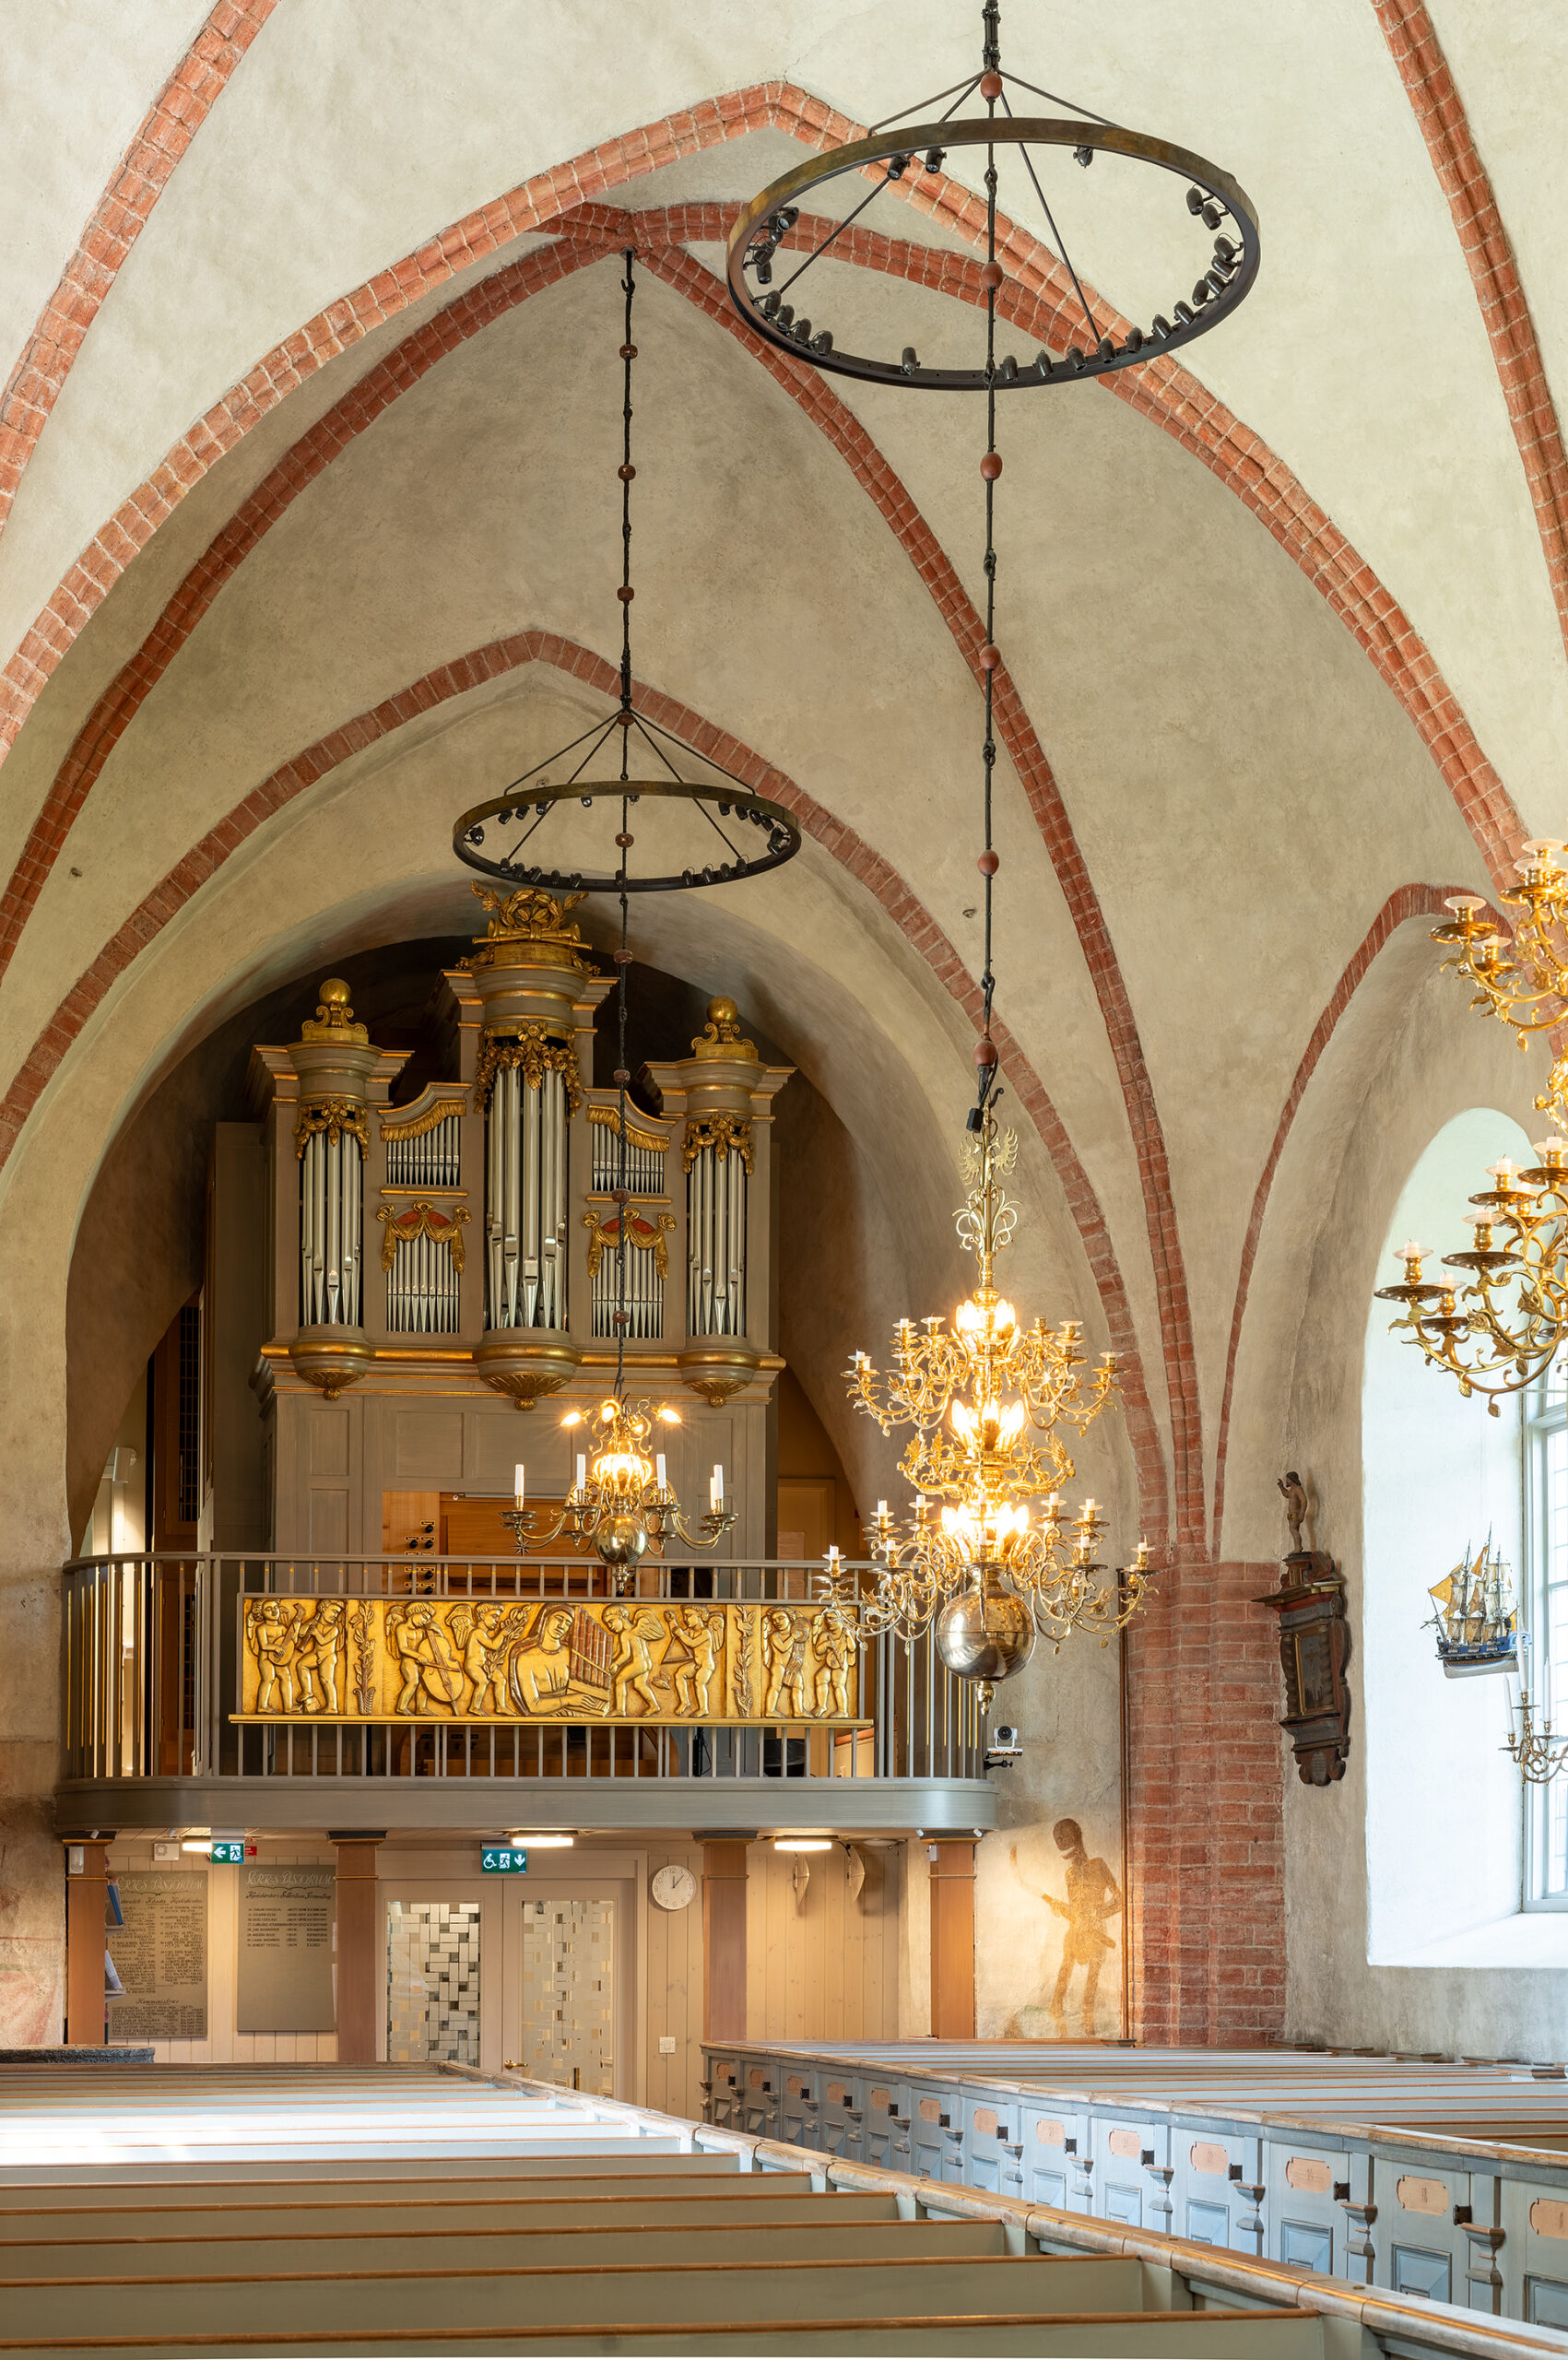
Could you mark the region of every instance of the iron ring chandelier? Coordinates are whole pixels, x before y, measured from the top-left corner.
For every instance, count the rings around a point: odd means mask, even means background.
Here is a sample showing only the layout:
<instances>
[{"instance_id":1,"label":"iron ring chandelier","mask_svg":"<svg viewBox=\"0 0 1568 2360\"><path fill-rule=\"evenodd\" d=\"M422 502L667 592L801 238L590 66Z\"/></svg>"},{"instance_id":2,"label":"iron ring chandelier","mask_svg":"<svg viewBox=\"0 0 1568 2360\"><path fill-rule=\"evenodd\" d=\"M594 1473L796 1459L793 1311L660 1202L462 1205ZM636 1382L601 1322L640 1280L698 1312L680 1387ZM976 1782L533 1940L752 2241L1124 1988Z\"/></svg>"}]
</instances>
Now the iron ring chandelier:
<instances>
[{"instance_id":1,"label":"iron ring chandelier","mask_svg":"<svg viewBox=\"0 0 1568 2360\"><path fill-rule=\"evenodd\" d=\"M1114 124L1083 108L1072 116L1013 114L1007 86L1058 106L1075 104L1000 68L999 0L987 0L983 9L982 70L937 97L953 100L945 116L902 126L894 115L864 138L823 152L780 177L743 206L728 239L725 273L733 305L745 324L775 348L808 358L818 368L868 382L950 392L994 392L1071 382L1132 367L1195 340L1234 313L1256 281L1262 253L1257 211L1232 175L1191 150ZM988 237L983 280L991 300L1004 279L995 240L998 151L1016 148L1084 318L1084 343L1069 343L1061 359L1043 349L1024 362L1012 354L981 367L926 366L910 345L894 360L841 349L830 326L813 324L785 299L884 191L905 181L938 176L950 149L985 149L984 184ZM1186 181L1186 210L1214 239L1191 290L1144 327L1096 318L1029 151L1065 149L1086 170L1099 154L1124 158ZM801 228L801 206L815 192L847 174L870 180L870 190L840 221L826 217ZM772 284L774 258L784 246L809 249L777 288ZM988 109L984 117L957 117L955 111L977 91Z\"/></svg>"},{"instance_id":2,"label":"iron ring chandelier","mask_svg":"<svg viewBox=\"0 0 1568 2360\"><path fill-rule=\"evenodd\" d=\"M793 858L802 844L798 822L783 806L733 785L675 778L666 780L574 780L560 784L520 782L505 794L465 811L454 823L453 842L455 856L468 867L509 887L539 886L555 894L668 892L732 883L768 873ZM701 813L724 847L724 858L662 875L631 875L619 849L615 867L569 868L525 857L534 832L556 809L572 803L590 808L598 799L633 807L644 798L669 800ZM508 851L488 849L497 837L519 828L523 831ZM749 847L740 833L748 829L764 840Z\"/></svg>"}]
</instances>

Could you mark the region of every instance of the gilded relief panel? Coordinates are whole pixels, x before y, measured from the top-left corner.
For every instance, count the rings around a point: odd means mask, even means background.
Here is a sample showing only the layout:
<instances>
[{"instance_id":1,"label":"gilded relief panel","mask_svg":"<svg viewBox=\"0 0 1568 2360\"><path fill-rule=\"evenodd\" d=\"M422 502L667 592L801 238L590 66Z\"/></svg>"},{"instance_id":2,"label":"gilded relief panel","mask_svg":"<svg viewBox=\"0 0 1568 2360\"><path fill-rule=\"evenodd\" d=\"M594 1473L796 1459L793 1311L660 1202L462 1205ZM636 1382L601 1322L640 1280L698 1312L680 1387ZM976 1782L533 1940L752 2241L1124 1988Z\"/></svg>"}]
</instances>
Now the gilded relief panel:
<instances>
[{"instance_id":1,"label":"gilded relief panel","mask_svg":"<svg viewBox=\"0 0 1568 2360\"><path fill-rule=\"evenodd\" d=\"M866 1718L855 1617L845 1605L620 1599L584 1601L262 1598L244 1600L242 1719L280 1722L442 1720L451 1723L845 1724Z\"/></svg>"}]
</instances>

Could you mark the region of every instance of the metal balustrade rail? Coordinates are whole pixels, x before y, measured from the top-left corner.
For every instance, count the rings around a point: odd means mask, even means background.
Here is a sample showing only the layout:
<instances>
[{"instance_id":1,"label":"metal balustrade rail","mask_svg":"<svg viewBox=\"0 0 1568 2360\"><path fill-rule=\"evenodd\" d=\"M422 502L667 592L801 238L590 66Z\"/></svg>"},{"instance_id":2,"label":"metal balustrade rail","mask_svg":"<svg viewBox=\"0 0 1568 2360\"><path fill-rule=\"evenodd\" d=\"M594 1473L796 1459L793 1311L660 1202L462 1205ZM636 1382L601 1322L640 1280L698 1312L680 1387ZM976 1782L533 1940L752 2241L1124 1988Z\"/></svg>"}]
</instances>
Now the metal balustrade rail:
<instances>
[{"instance_id":1,"label":"metal balustrade rail","mask_svg":"<svg viewBox=\"0 0 1568 2360\"><path fill-rule=\"evenodd\" d=\"M258 1597L573 1601L607 1596L607 1576L595 1561L225 1553L124 1555L73 1561L62 1573L62 1780L68 1783L180 1778L291 1781L297 1779L677 1780L707 1783L776 1778L808 1787L841 1781L984 1781L984 1739L973 1688L949 1673L927 1641L907 1650L889 1634L862 1633L858 1653L864 1729L788 1722L759 1728L477 1722L425 1717L388 1725L334 1720L282 1726L238 1725L243 1600ZM820 1563L756 1561L745 1564L644 1566L637 1578L643 1599L808 1602L821 1582Z\"/></svg>"}]
</instances>

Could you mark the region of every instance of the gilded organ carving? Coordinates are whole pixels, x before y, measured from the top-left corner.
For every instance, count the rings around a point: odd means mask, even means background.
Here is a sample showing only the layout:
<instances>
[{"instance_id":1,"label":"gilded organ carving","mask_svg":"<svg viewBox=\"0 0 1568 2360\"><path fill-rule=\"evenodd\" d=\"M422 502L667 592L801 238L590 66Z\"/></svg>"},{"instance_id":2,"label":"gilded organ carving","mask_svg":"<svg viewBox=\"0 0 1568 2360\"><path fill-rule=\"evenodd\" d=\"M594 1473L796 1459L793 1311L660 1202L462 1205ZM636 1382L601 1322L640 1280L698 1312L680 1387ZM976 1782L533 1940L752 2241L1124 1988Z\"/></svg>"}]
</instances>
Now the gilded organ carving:
<instances>
[{"instance_id":1,"label":"gilded organ carving","mask_svg":"<svg viewBox=\"0 0 1568 2360\"><path fill-rule=\"evenodd\" d=\"M489 1723L854 1723L862 1718L858 1636L853 1611L840 1600L810 1605L637 1599L263 1599L244 1600L242 1720Z\"/></svg>"}]
</instances>

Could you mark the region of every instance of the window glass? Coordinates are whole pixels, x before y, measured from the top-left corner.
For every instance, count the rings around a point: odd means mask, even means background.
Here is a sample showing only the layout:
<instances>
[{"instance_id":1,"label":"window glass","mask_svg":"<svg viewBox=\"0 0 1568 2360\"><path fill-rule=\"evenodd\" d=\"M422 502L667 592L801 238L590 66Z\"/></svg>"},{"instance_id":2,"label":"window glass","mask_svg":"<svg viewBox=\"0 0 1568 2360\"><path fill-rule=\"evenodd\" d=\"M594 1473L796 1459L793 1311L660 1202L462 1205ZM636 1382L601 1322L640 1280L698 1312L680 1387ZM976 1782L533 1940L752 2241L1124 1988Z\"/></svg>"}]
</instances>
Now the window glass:
<instances>
[{"instance_id":1,"label":"window glass","mask_svg":"<svg viewBox=\"0 0 1568 2360\"><path fill-rule=\"evenodd\" d=\"M387 1904L387 2062L411 2064L440 2060L479 2065L480 1903L394 1902Z\"/></svg>"},{"instance_id":2,"label":"window glass","mask_svg":"<svg viewBox=\"0 0 1568 2360\"><path fill-rule=\"evenodd\" d=\"M1522 1625L1529 1643L1521 1651L1521 1668L1536 1717L1559 1723L1568 1691L1568 1358L1560 1357L1529 1398L1527 1408L1526 1471L1529 1563L1521 1598ZM1568 1905L1568 1776L1560 1775L1544 1787L1532 1785L1527 1789L1527 1902Z\"/></svg>"}]
</instances>

